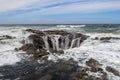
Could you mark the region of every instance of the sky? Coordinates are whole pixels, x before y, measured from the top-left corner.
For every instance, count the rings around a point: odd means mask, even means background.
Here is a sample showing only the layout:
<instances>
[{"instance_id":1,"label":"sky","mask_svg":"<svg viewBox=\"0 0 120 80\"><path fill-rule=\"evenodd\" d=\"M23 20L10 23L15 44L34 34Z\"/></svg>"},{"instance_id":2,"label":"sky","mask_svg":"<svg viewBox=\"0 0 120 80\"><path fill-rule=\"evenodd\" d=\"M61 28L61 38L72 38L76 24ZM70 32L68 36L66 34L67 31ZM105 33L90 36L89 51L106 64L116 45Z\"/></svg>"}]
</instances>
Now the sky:
<instances>
[{"instance_id":1,"label":"sky","mask_svg":"<svg viewBox=\"0 0 120 80\"><path fill-rule=\"evenodd\" d=\"M0 24L108 24L120 24L120 0L0 0Z\"/></svg>"}]
</instances>

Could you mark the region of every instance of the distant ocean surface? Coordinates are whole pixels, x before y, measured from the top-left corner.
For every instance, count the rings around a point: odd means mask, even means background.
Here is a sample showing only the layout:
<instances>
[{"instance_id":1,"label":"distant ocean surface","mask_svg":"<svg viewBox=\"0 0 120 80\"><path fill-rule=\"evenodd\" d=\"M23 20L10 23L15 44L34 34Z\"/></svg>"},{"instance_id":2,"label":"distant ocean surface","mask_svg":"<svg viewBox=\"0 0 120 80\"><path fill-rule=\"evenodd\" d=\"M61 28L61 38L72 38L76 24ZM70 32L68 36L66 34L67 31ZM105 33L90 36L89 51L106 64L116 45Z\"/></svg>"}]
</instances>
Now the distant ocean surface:
<instances>
[{"instance_id":1,"label":"distant ocean surface","mask_svg":"<svg viewBox=\"0 0 120 80\"><path fill-rule=\"evenodd\" d=\"M29 29L42 30L40 31L51 30L63 30L74 33L81 33L90 36L90 38L83 42L80 47L75 48L66 50L65 51L66 54L58 55L54 56L55 55L49 55L48 59L51 60L55 61L59 58L60 59L68 59L72 58L76 61L77 61L80 66L85 64L80 62L80 58L86 58L84 59L91 58L91 57L97 60L101 63L105 65L109 65L112 66L120 72L120 34L120 24L91 24L73 25L52 25L48 24L44 25L32 25L28 24L30 25L0 25L0 67L0 80L9 79L9 71L11 71L10 68L2 67L7 65L11 66L28 59L27 55L23 54L26 52L20 51L21 52L16 52L14 49L22 46L21 42L23 39L27 41L25 42L29 42L29 40L27 38L30 34L31 33L23 32L23 30ZM109 73L109 80L120 80L120 77L114 76L113 74ZM6 35L14 37L17 37L14 39L4 39L4 35L5 37ZM102 41L98 39L102 38L105 37L111 38L111 39L107 41L103 40L105 41ZM10 76L11 78L10 80L14 79L14 77ZM94 40L97 36L98 40ZM4 69L8 69L7 70L5 73ZM104 69L107 66L103 66ZM21 69L21 67L17 69L17 70ZM18 80L19 80L19 78L15 79ZM86 53L85 55L82 53ZM6 76L7 74L7 77L3 77ZM82 54L77 54L80 53ZM55 57L57 56L57 58ZM21 63L20 65L22 65Z\"/></svg>"},{"instance_id":2,"label":"distant ocean surface","mask_svg":"<svg viewBox=\"0 0 120 80\"><path fill-rule=\"evenodd\" d=\"M25 25L0 25L0 30L5 29L28 29L29 28L41 30L59 30L57 29L61 30L65 30L74 32L89 33L107 33L120 34L120 24L89 24L83 25L85 24L81 25L76 25L78 24L74 25L69 25L71 24L67 25L68 24L64 25L59 25L55 24L57 25L48 24L44 25L46 24L42 25L36 25L38 24L34 25L27 24Z\"/></svg>"}]
</instances>

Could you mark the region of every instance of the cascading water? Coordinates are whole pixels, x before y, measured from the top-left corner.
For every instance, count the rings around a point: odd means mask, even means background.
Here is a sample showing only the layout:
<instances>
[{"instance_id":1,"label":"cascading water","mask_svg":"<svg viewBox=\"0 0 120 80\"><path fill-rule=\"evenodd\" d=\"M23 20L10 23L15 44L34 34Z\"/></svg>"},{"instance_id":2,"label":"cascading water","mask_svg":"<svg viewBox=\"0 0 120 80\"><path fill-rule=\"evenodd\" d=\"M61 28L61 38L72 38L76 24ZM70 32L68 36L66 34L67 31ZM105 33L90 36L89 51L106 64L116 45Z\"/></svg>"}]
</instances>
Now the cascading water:
<instances>
[{"instance_id":1,"label":"cascading water","mask_svg":"<svg viewBox=\"0 0 120 80\"><path fill-rule=\"evenodd\" d=\"M43 36L43 40L45 44L45 48L48 49L49 49L48 38L48 36Z\"/></svg>"},{"instance_id":2,"label":"cascading water","mask_svg":"<svg viewBox=\"0 0 120 80\"><path fill-rule=\"evenodd\" d=\"M81 38L75 38L75 36L74 34L72 39L69 38L69 35L65 36L57 35L47 35L42 37L45 45L45 48L49 50L50 48L51 50L50 45L51 45L53 50L58 50L63 49L63 50L72 48L77 47L81 46L80 45ZM52 43L53 44L50 43L51 41ZM48 38L49 36L49 40ZM60 39L61 39L61 40L60 41Z\"/></svg>"}]
</instances>

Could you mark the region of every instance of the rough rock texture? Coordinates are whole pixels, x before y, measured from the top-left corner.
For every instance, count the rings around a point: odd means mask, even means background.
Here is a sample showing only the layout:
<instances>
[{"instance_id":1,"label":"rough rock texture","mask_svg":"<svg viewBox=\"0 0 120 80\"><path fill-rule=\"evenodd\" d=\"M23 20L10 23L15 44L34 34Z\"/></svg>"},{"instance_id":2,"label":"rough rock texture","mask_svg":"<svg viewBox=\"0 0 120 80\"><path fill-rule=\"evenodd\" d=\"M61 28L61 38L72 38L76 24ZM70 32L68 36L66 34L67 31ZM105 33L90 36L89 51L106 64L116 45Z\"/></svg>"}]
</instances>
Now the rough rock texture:
<instances>
[{"instance_id":1,"label":"rough rock texture","mask_svg":"<svg viewBox=\"0 0 120 80\"><path fill-rule=\"evenodd\" d=\"M100 65L99 62L94 59L90 58L89 61L86 61L86 65L92 67Z\"/></svg>"},{"instance_id":2,"label":"rough rock texture","mask_svg":"<svg viewBox=\"0 0 120 80\"><path fill-rule=\"evenodd\" d=\"M26 44L24 45L20 48L19 49L19 50L23 50L24 51L28 54L33 54L33 56L35 59L42 58L44 55L44 57L50 53L46 51L48 50L42 49L40 47L40 49L35 46L32 44Z\"/></svg>"},{"instance_id":3,"label":"rough rock texture","mask_svg":"<svg viewBox=\"0 0 120 80\"><path fill-rule=\"evenodd\" d=\"M91 80L108 80L107 77L107 73L101 68L102 64L100 64L97 60L90 58L87 62L86 60L86 65L90 67L88 70L91 72L96 73L100 73L101 74L100 78L96 77L96 78L92 76L88 79ZM87 80L86 78L85 80ZM84 80L84 79L83 78L83 80Z\"/></svg>"},{"instance_id":4,"label":"rough rock texture","mask_svg":"<svg viewBox=\"0 0 120 80\"><path fill-rule=\"evenodd\" d=\"M33 75L28 77L24 76L23 75L22 80L32 80L30 79L39 80L108 80L107 77L107 73L103 71L99 72L100 71L96 71L102 75L100 77L94 76L89 74L88 72L91 72L89 67L86 67L78 66L77 62L76 62L71 59L67 61L61 60L56 61L58 62L46 61L45 61L43 65L41 66L43 67L38 67L36 71L33 73L31 74Z\"/></svg>"},{"instance_id":5,"label":"rough rock texture","mask_svg":"<svg viewBox=\"0 0 120 80\"><path fill-rule=\"evenodd\" d=\"M52 35L50 34L62 35L64 36L69 34L71 34L63 30L49 30L47 31L43 31L46 33Z\"/></svg>"},{"instance_id":6,"label":"rough rock texture","mask_svg":"<svg viewBox=\"0 0 120 80\"><path fill-rule=\"evenodd\" d=\"M29 43L25 44L20 48L19 49L19 50L23 50L24 51L28 54L32 54L36 57L34 58L39 58L49 54L49 52L58 54L62 54L65 52L62 50L67 49L71 47L72 48L80 46L81 43L88 38L88 36L78 33L71 33L61 30L55 30L41 31L37 30L27 29L26 31L33 33L34 34L32 34L28 37L30 41L31 39L32 43Z\"/></svg>"},{"instance_id":7,"label":"rough rock texture","mask_svg":"<svg viewBox=\"0 0 120 80\"><path fill-rule=\"evenodd\" d=\"M107 71L112 73L116 76L119 76L120 78L120 73L116 70L113 68L109 66L107 66L106 69Z\"/></svg>"},{"instance_id":8,"label":"rough rock texture","mask_svg":"<svg viewBox=\"0 0 120 80\"><path fill-rule=\"evenodd\" d=\"M8 35L2 35L4 36L0 36L0 40L9 39L14 39L16 38Z\"/></svg>"},{"instance_id":9,"label":"rough rock texture","mask_svg":"<svg viewBox=\"0 0 120 80\"><path fill-rule=\"evenodd\" d=\"M95 37L96 40L98 40L98 39L102 41L107 41L111 39L118 40L116 39L120 39L120 37L100 37L102 38Z\"/></svg>"}]
</instances>

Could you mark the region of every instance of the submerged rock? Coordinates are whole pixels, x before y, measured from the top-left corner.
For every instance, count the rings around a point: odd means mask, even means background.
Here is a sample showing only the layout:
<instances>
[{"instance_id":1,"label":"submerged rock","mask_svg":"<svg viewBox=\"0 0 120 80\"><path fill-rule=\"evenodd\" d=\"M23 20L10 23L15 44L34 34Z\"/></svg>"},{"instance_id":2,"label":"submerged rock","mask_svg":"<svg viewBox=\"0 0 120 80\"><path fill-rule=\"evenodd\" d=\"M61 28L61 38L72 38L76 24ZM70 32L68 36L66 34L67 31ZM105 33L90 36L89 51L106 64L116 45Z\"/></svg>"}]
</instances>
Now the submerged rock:
<instances>
[{"instance_id":1,"label":"submerged rock","mask_svg":"<svg viewBox=\"0 0 120 80\"><path fill-rule=\"evenodd\" d=\"M113 68L109 66L107 66L106 69L107 71L112 73L116 76L119 76L120 78L120 73L116 70Z\"/></svg>"},{"instance_id":2,"label":"submerged rock","mask_svg":"<svg viewBox=\"0 0 120 80\"><path fill-rule=\"evenodd\" d=\"M9 39L14 39L16 38L8 35L2 35L4 36L0 36L0 40Z\"/></svg>"},{"instance_id":3,"label":"submerged rock","mask_svg":"<svg viewBox=\"0 0 120 80\"><path fill-rule=\"evenodd\" d=\"M110 39L116 40L120 39L120 37L102 37L98 38L100 37L95 37L95 40L107 41L112 40Z\"/></svg>"},{"instance_id":4,"label":"submerged rock","mask_svg":"<svg viewBox=\"0 0 120 80\"><path fill-rule=\"evenodd\" d=\"M95 67L100 65L98 61L94 59L90 58L89 61L86 61L86 65L91 67Z\"/></svg>"}]
</instances>

